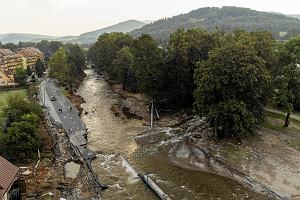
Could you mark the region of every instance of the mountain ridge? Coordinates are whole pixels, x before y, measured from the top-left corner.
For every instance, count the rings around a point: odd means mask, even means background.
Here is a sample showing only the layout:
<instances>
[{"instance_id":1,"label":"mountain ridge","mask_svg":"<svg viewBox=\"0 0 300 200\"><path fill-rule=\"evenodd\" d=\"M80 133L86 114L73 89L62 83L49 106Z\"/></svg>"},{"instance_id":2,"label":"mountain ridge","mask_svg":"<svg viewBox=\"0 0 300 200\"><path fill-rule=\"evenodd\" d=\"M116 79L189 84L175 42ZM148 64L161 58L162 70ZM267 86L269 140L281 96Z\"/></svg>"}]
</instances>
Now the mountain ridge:
<instances>
[{"instance_id":1,"label":"mountain ridge","mask_svg":"<svg viewBox=\"0 0 300 200\"><path fill-rule=\"evenodd\" d=\"M188 13L174 16L169 18L161 19L150 24L148 24L139 29L134 30L130 33L133 37L137 37L143 34L149 34L154 38L160 42L166 42L170 34L180 28L186 29L197 28L202 28L211 31L218 29L226 31L233 31L237 29L243 29L247 31L270 31L276 39L287 39L295 35L300 34L300 20L283 14L277 14L269 12L262 12L250 9L251 8L245 8L230 6L225 6L221 8L217 7L205 7L194 10Z\"/></svg>"},{"instance_id":2,"label":"mountain ridge","mask_svg":"<svg viewBox=\"0 0 300 200\"><path fill-rule=\"evenodd\" d=\"M113 32L122 32L126 33L138 28L142 28L141 27L146 24L140 21L131 19L131 20L124 21L107 27L83 33L77 36L53 36L40 34L20 33L8 33L0 34L0 42L5 43L31 42L38 42L42 40L54 40L64 42L76 42L81 44L90 43L96 42L98 36L106 32L108 33Z\"/></svg>"}]
</instances>

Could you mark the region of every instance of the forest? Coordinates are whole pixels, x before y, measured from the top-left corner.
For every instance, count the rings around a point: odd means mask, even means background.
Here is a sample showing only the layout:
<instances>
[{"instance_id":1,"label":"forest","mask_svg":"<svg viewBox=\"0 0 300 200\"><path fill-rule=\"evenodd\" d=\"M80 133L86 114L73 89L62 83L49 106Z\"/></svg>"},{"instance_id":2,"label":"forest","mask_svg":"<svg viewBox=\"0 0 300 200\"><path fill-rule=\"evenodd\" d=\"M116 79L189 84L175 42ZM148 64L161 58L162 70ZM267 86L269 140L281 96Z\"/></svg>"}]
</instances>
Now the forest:
<instances>
[{"instance_id":1,"label":"forest","mask_svg":"<svg viewBox=\"0 0 300 200\"><path fill-rule=\"evenodd\" d=\"M221 8L213 7L206 7L197 9L185 14L178 15L173 17L159 20L151 24L146 25L139 29L134 30L130 33L133 37L137 37L143 34L148 34L162 44L167 43L170 34L174 32L179 28L189 29L196 28L202 28L211 31L218 29L224 31L233 31L237 29L242 29L248 31L270 31L277 40L285 40L298 34L300 34L300 20L295 18L289 17L285 15L276 13L261 12L245 8L225 6Z\"/></svg>"},{"instance_id":2,"label":"forest","mask_svg":"<svg viewBox=\"0 0 300 200\"><path fill-rule=\"evenodd\" d=\"M193 29L187 30L179 29L170 36L166 46L162 48L151 35L144 34L134 39L129 35L121 33L109 33L99 36L98 40L88 51L88 60L95 64L96 70L107 73L112 81L122 84L124 89L130 92L144 94L150 102L154 102L155 106L161 108L166 108L177 111L187 108L191 108L199 115L206 118L218 138L229 137L238 137L254 133L257 128L263 121L265 117L265 106L272 104L287 112L285 126L289 126L289 117L293 110L300 110L300 49L300 36L296 37L284 42L277 42L271 32L248 32L241 30L231 32L215 31L209 32L202 29Z\"/></svg>"}]
</instances>

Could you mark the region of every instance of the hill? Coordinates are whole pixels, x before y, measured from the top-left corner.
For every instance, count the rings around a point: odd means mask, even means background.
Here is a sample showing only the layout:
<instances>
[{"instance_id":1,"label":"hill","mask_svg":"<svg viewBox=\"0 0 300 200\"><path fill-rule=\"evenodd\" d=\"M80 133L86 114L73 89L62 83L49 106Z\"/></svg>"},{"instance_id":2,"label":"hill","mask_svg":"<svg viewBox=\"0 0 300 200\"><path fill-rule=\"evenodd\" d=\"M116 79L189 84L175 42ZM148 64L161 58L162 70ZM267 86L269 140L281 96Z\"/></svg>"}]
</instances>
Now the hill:
<instances>
[{"instance_id":1,"label":"hill","mask_svg":"<svg viewBox=\"0 0 300 200\"><path fill-rule=\"evenodd\" d=\"M140 28L145 25L145 23L135 20L129 20L124 22L123 22L101 29L81 34L78 40L82 43L92 43L96 41L99 35L103 34L104 33L118 32L122 32L126 33L136 29Z\"/></svg>"},{"instance_id":2,"label":"hill","mask_svg":"<svg viewBox=\"0 0 300 200\"><path fill-rule=\"evenodd\" d=\"M291 14L293 15L288 15L288 16L300 19L300 14Z\"/></svg>"},{"instance_id":3,"label":"hill","mask_svg":"<svg viewBox=\"0 0 300 200\"><path fill-rule=\"evenodd\" d=\"M183 14L169 18L159 20L151 24L148 24L139 29L132 31L130 34L135 37L139 36L142 34L149 34L159 41L163 42L167 40L170 34L180 28L188 29L195 28L203 28L209 31L215 30L216 28L227 31L230 31L238 29L243 29L247 31L265 30L272 32L276 39L286 39L297 34L300 34L300 20L298 19L279 14L255 11L248 8L232 7L224 7L220 8L212 7L205 7L190 12L186 14Z\"/></svg>"},{"instance_id":4,"label":"hill","mask_svg":"<svg viewBox=\"0 0 300 200\"><path fill-rule=\"evenodd\" d=\"M105 28L85 33L82 34L78 36L50 36L46 35L30 34L16 33L0 34L0 42L5 43L10 43L29 42L38 42L42 40L50 40L60 41L65 43L70 42L76 42L80 44L88 44L96 42L98 36L104 33L117 32L122 32L126 33L131 31L135 29L141 28L145 23L135 20L127 20L129 21L122 22Z\"/></svg>"},{"instance_id":5,"label":"hill","mask_svg":"<svg viewBox=\"0 0 300 200\"><path fill-rule=\"evenodd\" d=\"M51 40L57 39L59 37L44 35L32 34L14 33L9 33L5 34L0 34L0 42L5 43L18 43L19 41L26 42L34 42L39 41L44 39Z\"/></svg>"}]
</instances>

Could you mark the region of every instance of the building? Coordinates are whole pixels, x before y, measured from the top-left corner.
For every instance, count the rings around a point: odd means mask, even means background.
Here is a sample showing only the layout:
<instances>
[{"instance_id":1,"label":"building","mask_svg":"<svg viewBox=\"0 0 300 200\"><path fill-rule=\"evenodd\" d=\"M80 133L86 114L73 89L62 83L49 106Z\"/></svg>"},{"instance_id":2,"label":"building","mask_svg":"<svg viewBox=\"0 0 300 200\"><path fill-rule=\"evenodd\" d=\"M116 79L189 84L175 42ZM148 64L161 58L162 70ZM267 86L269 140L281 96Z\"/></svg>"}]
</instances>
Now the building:
<instances>
[{"instance_id":1,"label":"building","mask_svg":"<svg viewBox=\"0 0 300 200\"><path fill-rule=\"evenodd\" d=\"M0 68L0 86L6 85L10 85L14 84L14 75L12 70L5 70L2 68Z\"/></svg>"},{"instance_id":2,"label":"building","mask_svg":"<svg viewBox=\"0 0 300 200\"><path fill-rule=\"evenodd\" d=\"M2 157L0 155L0 198L1 200L5 200L9 199L10 191L11 193L11 188L16 180L17 180L18 171L19 171L18 167L15 166Z\"/></svg>"},{"instance_id":3,"label":"building","mask_svg":"<svg viewBox=\"0 0 300 200\"><path fill-rule=\"evenodd\" d=\"M13 70L19 67L26 68L26 62L25 57L19 54L17 54L13 52L9 49L0 49L0 68L3 68L4 71L9 70Z\"/></svg>"},{"instance_id":4,"label":"building","mask_svg":"<svg viewBox=\"0 0 300 200\"><path fill-rule=\"evenodd\" d=\"M32 70L34 70L34 67L38 59L44 60L44 54L38 49L34 47L25 47L27 48L22 48L18 50L17 50L16 54L22 55L26 60L26 66L30 68Z\"/></svg>"}]
</instances>

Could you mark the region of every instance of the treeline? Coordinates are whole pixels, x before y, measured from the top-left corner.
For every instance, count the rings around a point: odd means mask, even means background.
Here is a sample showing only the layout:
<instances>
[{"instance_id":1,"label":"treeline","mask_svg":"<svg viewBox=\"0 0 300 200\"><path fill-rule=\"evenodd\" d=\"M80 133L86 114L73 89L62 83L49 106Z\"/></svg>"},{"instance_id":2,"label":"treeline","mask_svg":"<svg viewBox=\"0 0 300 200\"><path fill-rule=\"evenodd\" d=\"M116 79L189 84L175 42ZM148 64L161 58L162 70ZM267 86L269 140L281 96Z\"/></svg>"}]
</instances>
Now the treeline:
<instances>
[{"instance_id":1,"label":"treeline","mask_svg":"<svg viewBox=\"0 0 300 200\"><path fill-rule=\"evenodd\" d=\"M51 57L49 61L49 65L50 69L49 72L49 76L58 80L61 85L66 86L70 86L70 87L74 86L75 82L83 76L83 69L85 65L86 61L86 57L84 52L82 48L77 44L67 44L62 47L59 48Z\"/></svg>"},{"instance_id":2,"label":"treeline","mask_svg":"<svg viewBox=\"0 0 300 200\"><path fill-rule=\"evenodd\" d=\"M66 50L70 50L70 48L75 44L69 43L67 43L65 44L59 41L53 41L43 40L41 41L36 43L34 42L19 42L18 44L10 43L2 44L0 41L0 48L5 48L10 49L13 51L15 51L19 49L19 48L30 47L35 47L37 48L44 54L46 62L47 61L49 61L52 55L61 47L65 48ZM76 43L75 45L77 45Z\"/></svg>"},{"instance_id":3,"label":"treeline","mask_svg":"<svg viewBox=\"0 0 300 200\"><path fill-rule=\"evenodd\" d=\"M254 32L236 31L232 33L227 33L218 31L210 32L201 29L179 30L172 34L165 48L159 46L150 35L142 35L135 39L128 35L121 33L112 33L99 36L98 41L88 50L88 59L94 63L97 70L104 71L110 76L111 80L122 83L125 89L132 92L139 92L144 94L159 107L167 107L175 109L194 107L196 112L205 117L214 129L217 137L245 135L253 132L257 126L264 118L264 108L269 103L273 103L291 113L293 109L299 109L300 92L298 88L300 84L299 65L299 58L300 37L292 39L285 43L277 43L270 32Z\"/></svg>"}]
</instances>

